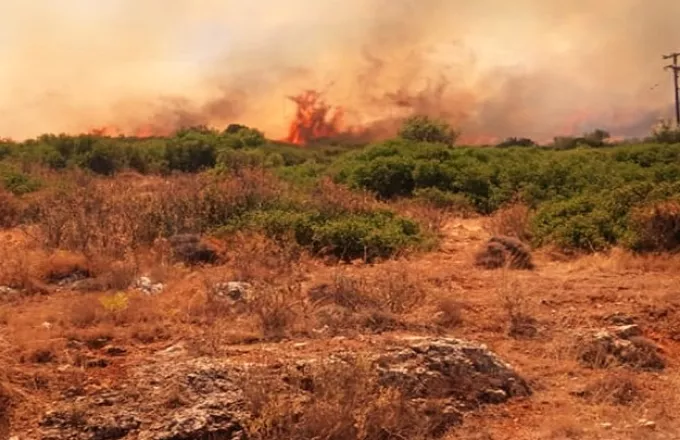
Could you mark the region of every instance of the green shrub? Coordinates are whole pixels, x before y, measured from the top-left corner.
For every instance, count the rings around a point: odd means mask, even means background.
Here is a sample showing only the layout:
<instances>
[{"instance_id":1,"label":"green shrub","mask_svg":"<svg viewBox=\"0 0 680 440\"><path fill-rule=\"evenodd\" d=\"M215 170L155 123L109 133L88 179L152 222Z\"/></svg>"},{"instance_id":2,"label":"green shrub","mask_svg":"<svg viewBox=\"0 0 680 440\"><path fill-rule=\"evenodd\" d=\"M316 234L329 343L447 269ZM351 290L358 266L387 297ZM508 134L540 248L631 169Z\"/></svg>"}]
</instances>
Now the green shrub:
<instances>
[{"instance_id":1,"label":"green shrub","mask_svg":"<svg viewBox=\"0 0 680 440\"><path fill-rule=\"evenodd\" d=\"M403 124L399 131L399 136L403 139L410 141L419 142L438 143L445 144L450 146L454 144L459 134L452 129L449 124L441 120L432 119L426 116L414 116L407 119Z\"/></svg>"},{"instance_id":2,"label":"green shrub","mask_svg":"<svg viewBox=\"0 0 680 440\"><path fill-rule=\"evenodd\" d=\"M0 180L4 189L15 195L21 195L30 193L38 190L43 184L37 179L27 174L10 167L0 167Z\"/></svg>"},{"instance_id":3,"label":"green shrub","mask_svg":"<svg viewBox=\"0 0 680 440\"><path fill-rule=\"evenodd\" d=\"M232 124L227 127L223 133L223 137L227 146L233 148L257 147L265 144L266 140L263 133L257 130L238 124Z\"/></svg>"},{"instance_id":4,"label":"green shrub","mask_svg":"<svg viewBox=\"0 0 680 440\"><path fill-rule=\"evenodd\" d=\"M522 138L510 137L496 145L497 148L520 147L532 147L538 145L534 141L528 138Z\"/></svg>"},{"instance_id":5,"label":"green shrub","mask_svg":"<svg viewBox=\"0 0 680 440\"><path fill-rule=\"evenodd\" d=\"M418 226L415 222L395 216L389 213L373 213L371 214L353 214L324 222L313 227L313 238L315 248L324 253L330 254L347 261L357 258L364 258L369 261L377 258L394 256L397 252L417 243L420 239Z\"/></svg>"},{"instance_id":6,"label":"green shrub","mask_svg":"<svg viewBox=\"0 0 680 440\"><path fill-rule=\"evenodd\" d=\"M415 187L415 181L414 176L415 164L409 159L397 157L380 157L364 163L353 170L353 175L351 180L359 187L375 193L381 198L386 199L392 198L398 196L407 196L411 194Z\"/></svg>"},{"instance_id":7,"label":"green shrub","mask_svg":"<svg viewBox=\"0 0 680 440\"><path fill-rule=\"evenodd\" d=\"M440 209L450 209L456 211L465 212L474 211L474 208L465 195L461 193L453 193L441 190L437 188L420 188L413 193L416 200L420 200L430 205Z\"/></svg>"},{"instance_id":8,"label":"green shrub","mask_svg":"<svg viewBox=\"0 0 680 440\"><path fill-rule=\"evenodd\" d=\"M211 143L210 136L201 134L191 133L185 135L171 140L166 147L166 160L170 169L186 172L196 172L208 168L214 167L217 161L217 153L215 144Z\"/></svg>"},{"instance_id":9,"label":"green shrub","mask_svg":"<svg viewBox=\"0 0 680 440\"><path fill-rule=\"evenodd\" d=\"M319 255L330 255L348 261L358 258L364 258L370 261L377 258L386 258L424 242L418 225L414 221L400 217L388 211L376 211L360 213L340 212L323 212L311 206L298 206L287 208L272 208L249 212L221 227L220 232L228 234L241 230L251 229L263 232L270 238L281 241L293 240L298 244Z\"/></svg>"},{"instance_id":10,"label":"green shrub","mask_svg":"<svg viewBox=\"0 0 680 440\"><path fill-rule=\"evenodd\" d=\"M117 171L122 168L123 164L122 151L118 149L116 145L102 141L93 144L91 150L81 156L80 160L82 165L95 173L108 176L112 175Z\"/></svg>"},{"instance_id":11,"label":"green shrub","mask_svg":"<svg viewBox=\"0 0 680 440\"><path fill-rule=\"evenodd\" d=\"M542 245L552 243L566 249L592 251L605 250L617 242L615 221L610 212L603 208L596 198L586 197L575 197L570 199L546 203L538 211L532 220L532 232L535 238L535 245Z\"/></svg>"}]
</instances>

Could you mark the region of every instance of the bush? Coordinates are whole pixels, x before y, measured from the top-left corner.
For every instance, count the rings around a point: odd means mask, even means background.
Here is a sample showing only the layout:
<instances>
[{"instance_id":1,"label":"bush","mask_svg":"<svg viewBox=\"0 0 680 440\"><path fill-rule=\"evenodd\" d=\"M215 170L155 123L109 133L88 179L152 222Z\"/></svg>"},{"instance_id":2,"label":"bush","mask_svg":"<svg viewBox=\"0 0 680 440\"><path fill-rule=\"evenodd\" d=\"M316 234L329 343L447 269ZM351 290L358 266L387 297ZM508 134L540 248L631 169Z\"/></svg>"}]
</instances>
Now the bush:
<instances>
[{"instance_id":1,"label":"bush","mask_svg":"<svg viewBox=\"0 0 680 440\"><path fill-rule=\"evenodd\" d=\"M497 148L520 147L532 147L538 145L534 141L528 138L522 138L510 137L496 145Z\"/></svg>"},{"instance_id":2,"label":"bush","mask_svg":"<svg viewBox=\"0 0 680 440\"><path fill-rule=\"evenodd\" d=\"M419 239L419 228L415 222L385 213L377 213L366 215L351 215L328 221L313 228L314 246L324 253L328 253L347 261L357 258L363 258L368 261L382 257L391 257L399 251L417 243Z\"/></svg>"},{"instance_id":3,"label":"bush","mask_svg":"<svg viewBox=\"0 0 680 440\"><path fill-rule=\"evenodd\" d=\"M426 116L413 116L405 121L399 131L399 136L403 139L410 141L420 142L437 143L445 144L451 146L454 144L459 135L444 121L432 119Z\"/></svg>"},{"instance_id":4,"label":"bush","mask_svg":"<svg viewBox=\"0 0 680 440\"><path fill-rule=\"evenodd\" d=\"M650 141L665 144L676 144L680 143L680 127L672 127L671 123L664 120L659 123L653 130L652 135Z\"/></svg>"},{"instance_id":5,"label":"bush","mask_svg":"<svg viewBox=\"0 0 680 440\"><path fill-rule=\"evenodd\" d=\"M676 200L667 200L669 201L660 202L638 208L634 211L631 217L631 247L638 251L669 251L674 252L680 250L680 203Z\"/></svg>"},{"instance_id":6,"label":"bush","mask_svg":"<svg viewBox=\"0 0 680 440\"><path fill-rule=\"evenodd\" d=\"M379 258L389 258L422 242L423 238L418 225L413 221L397 216L390 212L373 211L361 213L341 212L322 212L316 209L300 207L293 209L276 209L258 211L250 213L221 231L228 232L246 229L255 229L264 232L268 237L284 242L292 239L298 244L319 255L331 255L346 261L361 258L370 261Z\"/></svg>"},{"instance_id":7,"label":"bush","mask_svg":"<svg viewBox=\"0 0 680 440\"><path fill-rule=\"evenodd\" d=\"M257 130L238 124L232 124L227 127L223 133L223 137L224 137L228 146L232 148L236 148L257 147L263 145L266 141L263 133Z\"/></svg>"},{"instance_id":8,"label":"bush","mask_svg":"<svg viewBox=\"0 0 680 440\"><path fill-rule=\"evenodd\" d=\"M576 250L597 251L607 249L617 242L617 236L615 232L615 222L611 215L595 197L576 197L570 199L547 203L540 208L532 221L532 230L535 235L535 244L540 245L552 243L566 249Z\"/></svg>"},{"instance_id":9,"label":"bush","mask_svg":"<svg viewBox=\"0 0 680 440\"><path fill-rule=\"evenodd\" d=\"M112 175L122 167L123 163L121 155L121 151L117 149L116 145L103 142L96 142L90 151L82 156L81 163L84 167L98 174L110 176Z\"/></svg>"},{"instance_id":10,"label":"bush","mask_svg":"<svg viewBox=\"0 0 680 440\"><path fill-rule=\"evenodd\" d=\"M397 196L404 196L411 195L416 185L414 177L414 173L415 165L408 159L396 157L380 157L359 166L354 171L352 179L358 187L374 192L381 198L386 199L393 198Z\"/></svg>"},{"instance_id":11,"label":"bush","mask_svg":"<svg viewBox=\"0 0 680 440\"><path fill-rule=\"evenodd\" d=\"M38 190L42 185L40 181L29 175L9 167L0 167L0 180L4 189L15 195L24 195Z\"/></svg>"},{"instance_id":12,"label":"bush","mask_svg":"<svg viewBox=\"0 0 680 440\"><path fill-rule=\"evenodd\" d=\"M465 195L460 193L453 193L441 190L437 188L420 188L413 193L416 200L420 200L439 209L446 209L458 212L469 212L474 211L473 207Z\"/></svg>"},{"instance_id":13,"label":"bush","mask_svg":"<svg viewBox=\"0 0 680 440\"><path fill-rule=\"evenodd\" d=\"M20 219L21 213L21 209L19 204L14 195L0 187L0 228L8 228L16 226Z\"/></svg>"},{"instance_id":14,"label":"bush","mask_svg":"<svg viewBox=\"0 0 680 440\"><path fill-rule=\"evenodd\" d=\"M210 143L210 138L206 135L189 133L184 136L173 139L167 144L166 151L166 158L168 165L171 170L177 170L185 172L196 172L208 168L215 167L217 154L215 144Z\"/></svg>"},{"instance_id":15,"label":"bush","mask_svg":"<svg viewBox=\"0 0 680 440\"><path fill-rule=\"evenodd\" d=\"M534 268L531 253L528 247L518 240L512 237L501 237L492 237L486 244L483 249L480 250L475 257L475 264L486 269L497 269L506 267L512 269L519 269L530 270Z\"/></svg>"}]
</instances>

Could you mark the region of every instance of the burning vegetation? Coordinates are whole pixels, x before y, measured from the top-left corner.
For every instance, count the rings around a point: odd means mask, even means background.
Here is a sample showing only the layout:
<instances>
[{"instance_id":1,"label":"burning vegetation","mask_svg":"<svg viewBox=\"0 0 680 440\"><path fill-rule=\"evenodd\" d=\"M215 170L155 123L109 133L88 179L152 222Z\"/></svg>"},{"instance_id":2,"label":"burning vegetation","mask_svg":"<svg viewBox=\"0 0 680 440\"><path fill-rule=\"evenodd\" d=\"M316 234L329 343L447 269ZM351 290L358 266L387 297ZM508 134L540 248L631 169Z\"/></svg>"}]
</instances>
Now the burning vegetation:
<instances>
[{"instance_id":1,"label":"burning vegetation","mask_svg":"<svg viewBox=\"0 0 680 440\"><path fill-rule=\"evenodd\" d=\"M313 90L308 90L298 95L289 97L297 106L294 120L291 122L286 140L291 143L299 145L305 145L312 141L329 138L339 135L342 131L343 117L344 113L342 108L329 106L323 99L320 92Z\"/></svg>"}]
</instances>

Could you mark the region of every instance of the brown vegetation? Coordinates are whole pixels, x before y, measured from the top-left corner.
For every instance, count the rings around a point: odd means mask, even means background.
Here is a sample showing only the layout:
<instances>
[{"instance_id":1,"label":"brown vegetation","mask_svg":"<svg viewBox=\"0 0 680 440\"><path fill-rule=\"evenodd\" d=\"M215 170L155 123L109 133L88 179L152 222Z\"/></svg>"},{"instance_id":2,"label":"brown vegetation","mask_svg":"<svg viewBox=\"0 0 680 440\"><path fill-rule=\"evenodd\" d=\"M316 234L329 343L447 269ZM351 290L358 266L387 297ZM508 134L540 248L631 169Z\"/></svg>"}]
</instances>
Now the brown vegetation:
<instances>
[{"instance_id":1,"label":"brown vegetation","mask_svg":"<svg viewBox=\"0 0 680 440\"><path fill-rule=\"evenodd\" d=\"M478 252L475 258L477 265L489 269L495 269L504 268L530 270L534 268L531 253L528 247L518 240L511 237L499 236L501 237L492 237L487 243L483 249Z\"/></svg>"},{"instance_id":2,"label":"brown vegetation","mask_svg":"<svg viewBox=\"0 0 680 440\"><path fill-rule=\"evenodd\" d=\"M670 200L639 209L633 215L633 221L634 227L638 235L637 247L642 250L671 251L677 251L680 247L680 203L674 200Z\"/></svg>"},{"instance_id":3,"label":"brown vegetation","mask_svg":"<svg viewBox=\"0 0 680 440\"><path fill-rule=\"evenodd\" d=\"M315 258L294 241L269 237L257 231L243 230L218 238L206 236L217 220L243 203L259 203L276 198L282 184L250 171L216 183L209 177L98 179L82 178L83 192L45 193L35 199L40 212L36 225L2 231L0 238L0 302L0 361L3 371L22 371L0 388L0 436L11 434L36 433L37 422L54 401L115 385L134 368L165 356L208 357L243 366L265 361L273 366L298 355L317 360L354 348L369 352L394 337L445 335L486 343L527 377L536 392L529 398L499 407L479 406L463 418L444 401L426 405L380 383L360 357L349 363L323 363L303 373L295 369L277 370L276 378L287 377L286 393L279 392L280 381L250 381L245 391L253 417L246 426L253 438L381 439L424 438L536 439L665 438L680 429L675 415L680 408L680 379L675 371L679 350L675 303L670 294L676 284L677 258L615 252L556 262L522 244L526 211L519 207L493 228L504 235L492 238L481 229L468 229L482 221L470 218L454 230L445 228L448 214L402 201L392 207L428 223L445 238L440 250L396 258L375 265L357 261L345 265ZM628 341L641 349L628 370L592 351L574 336L626 321L638 323L645 336ZM328 209L370 210L379 203L326 181L316 189L314 202ZM176 383L166 383L163 389L167 411L187 406L186 390ZM192 247L187 257L173 249L173 237L189 233ZM248 282L248 295L222 295L225 282ZM145 292L135 284L141 275L164 287L158 292ZM666 369L650 373L645 369L662 358ZM639 420L654 421L654 430ZM474 251L486 242L475 261Z\"/></svg>"}]
</instances>

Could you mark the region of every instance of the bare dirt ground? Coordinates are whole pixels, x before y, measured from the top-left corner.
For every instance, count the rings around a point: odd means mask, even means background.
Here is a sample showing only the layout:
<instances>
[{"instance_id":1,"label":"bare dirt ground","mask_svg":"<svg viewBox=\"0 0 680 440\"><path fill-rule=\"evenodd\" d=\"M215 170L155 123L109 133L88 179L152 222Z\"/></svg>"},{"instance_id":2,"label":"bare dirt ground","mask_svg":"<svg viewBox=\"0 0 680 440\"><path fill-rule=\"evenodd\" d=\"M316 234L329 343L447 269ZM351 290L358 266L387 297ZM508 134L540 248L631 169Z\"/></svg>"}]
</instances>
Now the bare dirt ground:
<instances>
[{"instance_id":1,"label":"bare dirt ground","mask_svg":"<svg viewBox=\"0 0 680 440\"><path fill-rule=\"evenodd\" d=\"M448 335L485 344L529 381L534 395L468 414L463 423L444 438L481 439L680 439L680 372L678 368L680 349L680 260L672 257L635 257L622 252L569 258L544 250L534 254L535 271L484 270L474 265L474 254L490 236L485 219L452 219L443 229L444 239L439 251L375 265L326 265L310 259L295 267L300 279L288 285L287 301L337 277L361 280L365 285L378 290L387 283L399 291L417 293L418 302L394 297L388 303L399 324L377 330L369 324L337 329L304 316L317 316L316 306L302 309L294 320L281 323L282 331L260 325L249 315L221 320L205 298L205 279L228 279L234 270L258 272L238 260L219 268L191 269L140 264L164 284L164 291L155 296L134 299L120 312L113 304L106 313L98 310L98 292L76 292L68 288L42 295L8 297L0 307L0 371L15 407L11 420L11 434L20 440L38 438L38 420L69 386L103 389L124 379L129 370L170 347L179 350L179 357L216 356L237 363L279 361L284 358L319 356L344 348L380 346L386 339L414 334ZM637 323L646 337L660 347L666 365L664 370L650 371L623 366L592 368L578 362L580 339L620 321ZM1 234L6 253L23 247L27 259L34 251L17 230ZM97 340L124 350L124 355L106 357L106 367L93 367L101 356ZM525 320L528 331L512 332L519 323L512 320L518 316ZM73 340L85 345L74 349Z\"/></svg>"}]
</instances>

